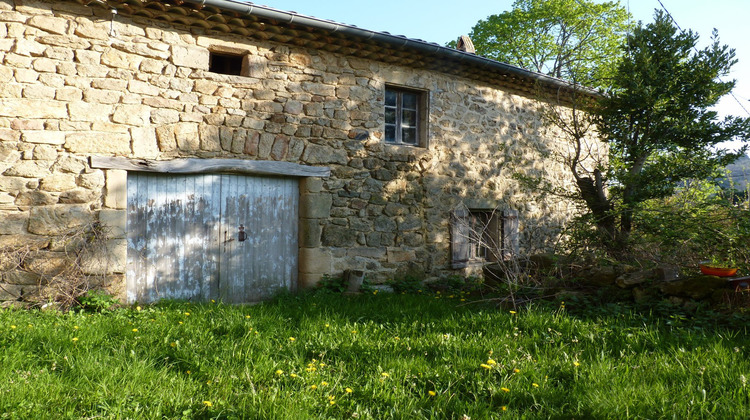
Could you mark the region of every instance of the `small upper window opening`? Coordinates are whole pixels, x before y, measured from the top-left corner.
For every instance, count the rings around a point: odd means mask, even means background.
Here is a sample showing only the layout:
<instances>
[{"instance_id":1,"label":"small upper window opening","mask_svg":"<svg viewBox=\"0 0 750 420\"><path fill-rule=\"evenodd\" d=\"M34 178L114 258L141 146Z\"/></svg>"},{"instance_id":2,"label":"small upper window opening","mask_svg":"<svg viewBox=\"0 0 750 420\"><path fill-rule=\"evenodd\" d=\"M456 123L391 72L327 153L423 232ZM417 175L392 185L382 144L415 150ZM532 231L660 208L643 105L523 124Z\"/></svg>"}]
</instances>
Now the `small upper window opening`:
<instances>
[{"instance_id":1,"label":"small upper window opening","mask_svg":"<svg viewBox=\"0 0 750 420\"><path fill-rule=\"evenodd\" d=\"M216 73L230 75L242 75L243 59L243 55L212 52L211 51L209 59L209 71Z\"/></svg>"},{"instance_id":2,"label":"small upper window opening","mask_svg":"<svg viewBox=\"0 0 750 420\"><path fill-rule=\"evenodd\" d=\"M413 146L422 146L425 129L425 112L426 108L424 92L394 88L389 86L385 91L385 141L388 143Z\"/></svg>"}]
</instances>

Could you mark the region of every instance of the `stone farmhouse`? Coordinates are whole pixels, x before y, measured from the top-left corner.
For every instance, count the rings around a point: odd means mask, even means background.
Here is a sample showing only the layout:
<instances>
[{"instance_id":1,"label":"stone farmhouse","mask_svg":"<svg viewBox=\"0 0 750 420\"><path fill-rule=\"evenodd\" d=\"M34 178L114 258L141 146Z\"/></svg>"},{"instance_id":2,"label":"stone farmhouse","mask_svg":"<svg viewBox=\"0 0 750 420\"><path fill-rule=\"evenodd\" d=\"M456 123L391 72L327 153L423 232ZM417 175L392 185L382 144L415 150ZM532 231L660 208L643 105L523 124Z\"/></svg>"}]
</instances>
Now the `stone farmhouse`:
<instances>
[{"instance_id":1,"label":"stone farmhouse","mask_svg":"<svg viewBox=\"0 0 750 420\"><path fill-rule=\"evenodd\" d=\"M37 296L74 266L85 275L97 275L106 287L129 302L146 302L164 298L249 302L267 298L280 288L293 290L314 286L324 275L339 276L346 270L361 270L375 283L416 271L428 277L475 273L487 262L518 251L543 248L575 211L575 204L521 188L515 175L543 178L564 189L573 185L562 163L552 157L566 147L559 133L543 124L537 99L539 91L559 95L571 89L566 82L477 56L464 37L461 50L234 0L0 0L0 250L0 300L15 301ZM472 233L476 226L487 227L480 236Z\"/></svg>"}]
</instances>

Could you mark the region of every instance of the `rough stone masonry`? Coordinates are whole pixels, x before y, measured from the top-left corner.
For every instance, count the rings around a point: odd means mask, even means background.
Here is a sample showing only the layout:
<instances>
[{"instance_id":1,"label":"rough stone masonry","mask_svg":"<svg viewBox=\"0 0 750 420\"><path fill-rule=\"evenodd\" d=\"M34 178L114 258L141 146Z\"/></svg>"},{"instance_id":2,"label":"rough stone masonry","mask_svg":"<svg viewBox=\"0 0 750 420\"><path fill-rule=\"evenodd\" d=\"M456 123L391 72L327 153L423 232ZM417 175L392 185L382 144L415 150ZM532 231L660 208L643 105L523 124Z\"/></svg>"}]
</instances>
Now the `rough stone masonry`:
<instances>
[{"instance_id":1,"label":"rough stone masonry","mask_svg":"<svg viewBox=\"0 0 750 420\"><path fill-rule=\"evenodd\" d=\"M139 18L113 17L106 9L87 7L71 1L0 0L0 248L32 243L47 254L46 263L14 265L3 261L0 300L16 300L39 290L40 280L54 271L65 254L55 240L65 229L96 221L112 228L107 247L115 257L105 266L114 291L122 293L127 252L126 171L91 168L89 156L117 156L165 160L182 157L253 159L329 166L333 172L329 178L304 178L300 190L299 276L301 287L313 285L324 274L338 275L345 269L365 269L369 278L379 282L411 268L433 277L451 272L450 213L461 201L471 208L505 208L519 210L524 247L541 247L575 211L574 204L520 188L513 174L542 177L565 189L573 185L561 162L550 157L565 150L560 134L542 124L536 100L468 79L374 61ZM424 148L384 144L384 89L387 84L428 91L428 138ZM216 50L240 52L248 56L246 77L209 73L209 53Z\"/></svg>"}]
</instances>

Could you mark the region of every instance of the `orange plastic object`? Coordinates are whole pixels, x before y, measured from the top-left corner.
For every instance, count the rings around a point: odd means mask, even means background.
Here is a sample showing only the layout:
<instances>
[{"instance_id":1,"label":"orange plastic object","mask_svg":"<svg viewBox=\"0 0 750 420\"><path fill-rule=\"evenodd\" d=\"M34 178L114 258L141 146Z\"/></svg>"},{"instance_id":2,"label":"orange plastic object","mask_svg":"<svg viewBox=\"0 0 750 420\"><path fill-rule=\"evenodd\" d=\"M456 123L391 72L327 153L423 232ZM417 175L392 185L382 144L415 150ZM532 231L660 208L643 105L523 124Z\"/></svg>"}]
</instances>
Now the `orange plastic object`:
<instances>
[{"instance_id":1,"label":"orange plastic object","mask_svg":"<svg viewBox=\"0 0 750 420\"><path fill-rule=\"evenodd\" d=\"M700 269L703 274L708 275L723 277L730 277L735 275L738 270L737 268L728 268L714 267L707 265L700 264Z\"/></svg>"}]
</instances>

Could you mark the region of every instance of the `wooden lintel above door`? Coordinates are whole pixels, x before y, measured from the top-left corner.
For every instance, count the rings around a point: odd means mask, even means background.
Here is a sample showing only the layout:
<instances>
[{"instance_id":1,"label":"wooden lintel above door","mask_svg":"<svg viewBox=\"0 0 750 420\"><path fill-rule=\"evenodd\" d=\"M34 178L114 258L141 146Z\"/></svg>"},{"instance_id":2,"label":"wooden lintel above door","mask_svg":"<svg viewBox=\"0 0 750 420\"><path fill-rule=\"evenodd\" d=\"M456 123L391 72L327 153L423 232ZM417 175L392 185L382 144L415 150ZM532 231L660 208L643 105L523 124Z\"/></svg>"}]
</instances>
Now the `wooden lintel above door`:
<instances>
[{"instance_id":1,"label":"wooden lintel above door","mask_svg":"<svg viewBox=\"0 0 750 420\"><path fill-rule=\"evenodd\" d=\"M129 171L182 174L219 173L230 173L254 175L268 175L302 177L329 177L331 172L329 167L308 166L289 162L255 160L208 158L204 159L198 158L183 158L168 160L135 159L123 157L90 156L90 164L92 168L109 169L120 169Z\"/></svg>"}]
</instances>

